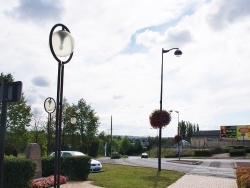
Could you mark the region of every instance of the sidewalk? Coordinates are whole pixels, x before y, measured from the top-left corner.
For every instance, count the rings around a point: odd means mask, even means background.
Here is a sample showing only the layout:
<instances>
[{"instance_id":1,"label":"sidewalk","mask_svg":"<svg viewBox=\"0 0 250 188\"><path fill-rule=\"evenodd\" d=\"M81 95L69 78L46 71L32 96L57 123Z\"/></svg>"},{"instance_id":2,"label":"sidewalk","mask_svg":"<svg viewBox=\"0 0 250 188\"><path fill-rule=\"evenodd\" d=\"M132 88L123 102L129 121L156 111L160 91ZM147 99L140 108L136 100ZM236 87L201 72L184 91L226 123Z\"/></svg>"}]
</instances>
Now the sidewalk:
<instances>
[{"instance_id":1,"label":"sidewalk","mask_svg":"<svg viewBox=\"0 0 250 188\"><path fill-rule=\"evenodd\" d=\"M60 187L61 188L102 188L91 184L91 181L69 181L65 184L61 184Z\"/></svg>"},{"instance_id":2,"label":"sidewalk","mask_svg":"<svg viewBox=\"0 0 250 188\"><path fill-rule=\"evenodd\" d=\"M167 187L170 188L238 188L237 186L236 179L231 178L227 178L212 176L207 176L190 174L186 174L183 176L174 183ZM69 181L65 184L60 185L60 187L65 188L103 188L98 186L93 185L91 181L75 181L77 182L71 181Z\"/></svg>"},{"instance_id":3,"label":"sidewalk","mask_svg":"<svg viewBox=\"0 0 250 188\"><path fill-rule=\"evenodd\" d=\"M237 188L236 179L207 176L195 175L191 174L187 174L185 175L174 183L171 185L167 187L169 188ZM91 181L84 181L74 182L70 181L65 184L60 185L60 187L65 188L102 188L91 184Z\"/></svg>"},{"instance_id":4,"label":"sidewalk","mask_svg":"<svg viewBox=\"0 0 250 188\"><path fill-rule=\"evenodd\" d=\"M189 174L187 174L185 175L174 183L171 185L167 187L170 188L211 188L237 188L237 186L236 179L226 178L217 177L211 176L205 176Z\"/></svg>"}]
</instances>

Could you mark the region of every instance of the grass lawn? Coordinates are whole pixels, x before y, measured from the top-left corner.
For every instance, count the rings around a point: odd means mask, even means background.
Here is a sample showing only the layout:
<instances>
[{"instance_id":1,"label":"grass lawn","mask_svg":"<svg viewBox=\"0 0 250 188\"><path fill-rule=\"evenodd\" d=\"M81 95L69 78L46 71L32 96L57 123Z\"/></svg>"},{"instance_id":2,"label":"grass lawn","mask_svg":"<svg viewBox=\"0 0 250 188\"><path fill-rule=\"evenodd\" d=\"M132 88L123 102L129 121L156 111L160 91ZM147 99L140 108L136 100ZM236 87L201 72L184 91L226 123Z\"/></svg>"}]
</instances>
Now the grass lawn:
<instances>
[{"instance_id":1,"label":"grass lawn","mask_svg":"<svg viewBox=\"0 0 250 188\"><path fill-rule=\"evenodd\" d=\"M99 173L91 173L88 178L88 180L93 181L94 181L94 185L95 185L108 188L132 188L130 187L137 188L165 188L170 185L176 181L185 174L181 172L180 172L165 170L161 170L161 172L158 172L158 170L154 168L140 167L127 166L123 165L103 164L103 171Z\"/></svg>"}]
</instances>

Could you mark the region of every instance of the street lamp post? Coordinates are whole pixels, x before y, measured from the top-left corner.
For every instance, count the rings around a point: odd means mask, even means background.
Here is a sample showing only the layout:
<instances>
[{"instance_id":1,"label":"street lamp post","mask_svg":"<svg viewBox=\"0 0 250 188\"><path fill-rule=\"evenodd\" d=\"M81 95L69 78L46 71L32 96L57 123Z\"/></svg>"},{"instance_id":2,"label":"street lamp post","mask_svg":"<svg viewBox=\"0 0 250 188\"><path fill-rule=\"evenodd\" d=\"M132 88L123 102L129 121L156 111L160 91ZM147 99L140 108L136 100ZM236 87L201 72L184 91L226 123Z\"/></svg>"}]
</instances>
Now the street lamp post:
<instances>
[{"instance_id":1,"label":"street lamp post","mask_svg":"<svg viewBox=\"0 0 250 188\"><path fill-rule=\"evenodd\" d=\"M112 135L113 137L112 133L113 129L112 125L113 127L112 122L112 115L111 118L111 134L110 147L110 157L112 157Z\"/></svg>"},{"instance_id":2,"label":"street lamp post","mask_svg":"<svg viewBox=\"0 0 250 188\"><path fill-rule=\"evenodd\" d=\"M180 131L179 120L179 111L174 110L170 110L170 112L176 112L178 115L178 122L177 131L177 135L180 135Z\"/></svg>"},{"instance_id":3,"label":"street lamp post","mask_svg":"<svg viewBox=\"0 0 250 188\"><path fill-rule=\"evenodd\" d=\"M160 99L160 111L162 111L162 102L163 86L163 54L166 53L167 53L172 50L175 50L174 54L177 56L183 55L182 54L182 52L178 49L180 48L172 48L168 50L164 50L162 47L162 56L161 71L161 84ZM161 171L161 145L162 133L162 129L160 126L159 131L159 142L158 144L159 146L158 153L159 151L158 156L158 171Z\"/></svg>"},{"instance_id":4,"label":"street lamp post","mask_svg":"<svg viewBox=\"0 0 250 188\"><path fill-rule=\"evenodd\" d=\"M245 157L245 150L246 152L245 147L245 143L244 136L245 138L245 133L241 133L241 135L243 138L243 143L244 155L244 159Z\"/></svg>"},{"instance_id":5,"label":"street lamp post","mask_svg":"<svg viewBox=\"0 0 250 188\"><path fill-rule=\"evenodd\" d=\"M55 150L55 159L54 180L54 188L59 188L60 186L60 165L61 143L62 121L62 114L63 88L64 68L64 64L68 63L71 59L72 58L75 44L74 38L71 35L69 30L65 25L61 24L57 24L52 27L52 28L50 32L49 39L49 44L51 52L53 56L58 62L58 70L57 89L56 110L56 117ZM68 59L64 61L58 58L60 57L64 58L68 57ZM57 27L61 27L61 30L59 30L55 32L54 31Z\"/></svg>"},{"instance_id":6,"label":"street lamp post","mask_svg":"<svg viewBox=\"0 0 250 188\"><path fill-rule=\"evenodd\" d=\"M246 133L241 133L241 135L243 138L243 147L245 147L245 142L244 144L245 138L244 140L245 134Z\"/></svg>"},{"instance_id":7,"label":"street lamp post","mask_svg":"<svg viewBox=\"0 0 250 188\"><path fill-rule=\"evenodd\" d=\"M50 135L51 119L51 115L55 110L56 104L54 99L50 97L48 97L44 102L44 108L47 113L48 113L48 117L47 132L48 136L47 137L47 156L49 155L50 149Z\"/></svg>"}]
</instances>

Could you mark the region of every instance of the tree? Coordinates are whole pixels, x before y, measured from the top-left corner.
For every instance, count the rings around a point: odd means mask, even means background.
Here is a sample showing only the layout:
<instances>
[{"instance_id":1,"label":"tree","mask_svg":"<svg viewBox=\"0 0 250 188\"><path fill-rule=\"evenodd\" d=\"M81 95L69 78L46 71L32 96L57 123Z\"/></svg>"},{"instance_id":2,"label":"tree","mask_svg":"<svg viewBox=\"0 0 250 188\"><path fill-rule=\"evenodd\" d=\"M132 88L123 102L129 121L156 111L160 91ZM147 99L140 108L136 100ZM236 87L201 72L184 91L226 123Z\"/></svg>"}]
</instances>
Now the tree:
<instances>
[{"instance_id":1,"label":"tree","mask_svg":"<svg viewBox=\"0 0 250 188\"><path fill-rule=\"evenodd\" d=\"M194 132L199 131L199 126L197 123L196 125L189 122L181 121L179 124L180 130L180 134L183 138L184 139L188 141L190 141L191 137L192 137Z\"/></svg>"},{"instance_id":2,"label":"tree","mask_svg":"<svg viewBox=\"0 0 250 188\"><path fill-rule=\"evenodd\" d=\"M78 130L80 134L81 140L82 149L87 149L87 153L90 148L92 140L94 140L95 136L97 133L99 125L99 118L96 114L94 110L92 109L90 105L88 105L84 99L80 99L77 104L77 105L74 106L77 120ZM96 151L97 153L98 149L98 147Z\"/></svg>"},{"instance_id":3,"label":"tree","mask_svg":"<svg viewBox=\"0 0 250 188\"><path fill-rule=\"evenodd\" d=\"M130 140L127 136L123 138L121 144L121 153L124 154L128 154L128 153L132 148L131 141Z\"/></svg>"},{"instance_id":4,"label":"tree","mask_svg":"<svg viewBox=\"0 0 250 188\"><path fill-rule=\"evenodd\" d=\"M88 105L84 99L80 99L77 104L73 104L71 105L68 103L66 98L65 97L63 104L63 124L64 126L62 136L63 136L62 147L62 148L69 149L79 150L92 156L96 156L98 152L99 142L99 141L96 137L99 125L99 118L91 107L92 106ZM77 120L76 124L71 124L70 118L74 116L75 116Z\"/></svg>"},{"instance_id":5,"label":"tree","mask_svg":"<svg viewBox=\"0 0 250 188\"><path fill-rule=\"evenodd\" d=\"M41 117L42 118L40 113L37 108L36 108L32 110L32 123L30 127L31 127L31 128L34 132L34 141L32 142L38 143L39 141L39 133L40 131L44 131L45 130L42 124L43 122L41 121Z\"/></svg>"},{"instance_id":6,"label":"tree","mask_svg":"<svg viewBox=\"0 0 250 188\"><path fill-rule=\"evenodd\" d=\"M43 118L41 112L36 108L32 110L32 118L29 128L29 143L38 143L40 146L42 155L44 155L46 153L48 145L45 143L47 143L47 139L46 135L47 131L47 126L44 125L48 125L42 120Z\"/></svg>"}]
</instances>

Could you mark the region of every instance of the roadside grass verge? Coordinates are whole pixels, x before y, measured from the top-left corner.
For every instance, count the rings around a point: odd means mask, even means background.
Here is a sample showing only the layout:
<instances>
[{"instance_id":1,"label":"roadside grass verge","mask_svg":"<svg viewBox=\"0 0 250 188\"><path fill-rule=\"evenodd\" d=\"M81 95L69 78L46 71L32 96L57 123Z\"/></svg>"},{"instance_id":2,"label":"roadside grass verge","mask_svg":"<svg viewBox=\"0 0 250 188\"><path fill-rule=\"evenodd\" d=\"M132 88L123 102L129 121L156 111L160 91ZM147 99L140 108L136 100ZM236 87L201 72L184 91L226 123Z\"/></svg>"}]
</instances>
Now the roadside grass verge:
<instances>
[{"instance_id":1,"label":"roadside grass verge","mask_svg":"<svg viewBox=\"0 0 250 188\"><path fill-rule=\"evenodd\" d=\"M94 181L93 185L109 188L132 188L130 187L137 188L165 188L170 185L176 181L185 174L181 172L180 172L165 170L161 170L159 173L157 169L153 168L141 167L138 167L121 165L107 164L103 164L103 171L99 173L91 173L88 178L89 181Z\"/></svg>"}]
</instances>

